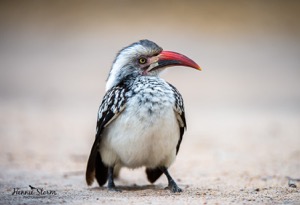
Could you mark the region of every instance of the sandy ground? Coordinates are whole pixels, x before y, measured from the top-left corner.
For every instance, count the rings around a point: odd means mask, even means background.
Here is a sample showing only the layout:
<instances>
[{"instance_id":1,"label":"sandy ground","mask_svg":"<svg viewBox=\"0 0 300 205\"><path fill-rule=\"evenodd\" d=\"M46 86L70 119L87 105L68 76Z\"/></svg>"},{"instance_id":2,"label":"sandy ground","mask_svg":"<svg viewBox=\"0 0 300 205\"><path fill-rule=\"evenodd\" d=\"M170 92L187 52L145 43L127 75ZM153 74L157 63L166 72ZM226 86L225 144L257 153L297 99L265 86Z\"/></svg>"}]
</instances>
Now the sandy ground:
<instances>
[{"instance_id":1,"label":"sandy ground","mask_svg":"<svg viewBox=\"0 0 300 205\"><path fill-rule=\"evenodd\" d=\"M155 15L144 15L142 8L149 8L149 3L142 6L136 3L131 6L125 3L119 7L97 3L79 3L72 5L62 1L37 2L18 4L3 1L0 10L0 70L0 204L300 204L300 79L299 60L300 48L299 3L290 1L286 4L278 1L269 4L258 1L241 1L226 4L221 1L210 3L191 1L187 4L177 1L171 5L164 3L152 10ZM133 170L123 169L115 183L122 189L121 193L107 191L105 187L99 188L96 183L91 187L87 186L84 179L86 163L94 137L96 113L104 92L105 80L115 54L120 48L141 38L151 38L164 48L186 54L199 63L204 68L202 72L178 67L169 70L162 76L177 87L185 99L188 128L183 140L177 159L170 169L171 174L183 191L177 195L164 190L168 180L163 176L153 185L148 183L143 169ZM36 188L31 192L29 185ZM144 17L137 19L136 14Z\"/></svg>"},{"instance_id":2,"label":"sandy ground","mask_svg":"<svg viewBox=\"0 0 300 205\"><path fill-rule=\"evenodd\" d=\"M171 167L170 172L184 191L179 194L173 194L163 188L168 184L164 176L152 186L147 181L143 169L135 170L122 170L119 178L115 182L122 189L121 193L107 191L105 187L100 188L95 184L91 187L87 187L84 180L84 171L89 150L93 137L85 137L67 136L59 137L52 141L46 138L53 134L51 125L68 119L52 117L58 115L65 116L62 110L49 114L47 110L39 114L48 117L42 122L36 122L34 118L29 117L30 113L11 111L10 115L16 114L10 119L17 123L23 120L23 126L19 125L20 133L9 133L14 136L24 133L24 137L6 139L7 146L1 148L1 204L57 204L61 203L74 204L158 204L166 203L183 204L298 204L300 200L299 182L295 180L289 180L288 177L295 178L299 177L299 159L300 155L299 144L299 116L295 118L294 113L289 116L274 116L266 114L249 113L233 114L228 118L226 113L210 115L211 119L205 118L212 110L198 115L201 111L189 115L189 130L185 136L181 149L175 164ZM14 187L24 191L30 190L29 185L46 190L54 190L56 195L37 196L37 192L32 196L13 195ZM14 124L6 119L1 118L2 125L6 123ZM19 148L12 154L10 146ZM31 133L37 126L40 132ZM7 112L7 106L5 110L1 110L3 114ZM218 124L218 129L213 128ZM247 114L247 120L243 116ZM30 140L26 138L30 135ZM74 125L73 129L78 126Z\"/></svg>"}]
</instances>

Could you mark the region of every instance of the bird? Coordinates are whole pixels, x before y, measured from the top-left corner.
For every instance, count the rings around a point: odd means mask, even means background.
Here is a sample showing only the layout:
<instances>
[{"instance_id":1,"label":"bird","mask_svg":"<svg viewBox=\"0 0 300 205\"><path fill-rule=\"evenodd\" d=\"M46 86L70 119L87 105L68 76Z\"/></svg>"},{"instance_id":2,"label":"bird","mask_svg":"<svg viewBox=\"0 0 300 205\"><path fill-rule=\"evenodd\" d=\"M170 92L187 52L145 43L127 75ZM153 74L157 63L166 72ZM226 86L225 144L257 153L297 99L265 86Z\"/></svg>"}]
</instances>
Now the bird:
<instances>
[{"instance_id":1,"label":"bird","mask_svg":"<svg viewBox=\"0 0 300 205\"><path fill-rule=\"evenodd\" d=\"M173 66L183 66L201 70L200 66L192 60L184 55L173 51L166 51L152 41L145 39L133 43L118 52L110 70L106 83L105 91L106 91L98 111L96 129L95 140L91 149L87 164L86 173L86 181L88 186L92 185L95 178L100 186L107 184L108 190L119 191L114 182L115 174L122 167L133 169L141 167L145 167L145 171L149 182L154 183L163 173L168 181L167 189L174 193L182 192L182 190L171 176L168 169L174 161L178 153L186 127L186 123L183 99L181 95L175 87L160 77L159 74L167 68Z\"/></svg>"}]
</instances>

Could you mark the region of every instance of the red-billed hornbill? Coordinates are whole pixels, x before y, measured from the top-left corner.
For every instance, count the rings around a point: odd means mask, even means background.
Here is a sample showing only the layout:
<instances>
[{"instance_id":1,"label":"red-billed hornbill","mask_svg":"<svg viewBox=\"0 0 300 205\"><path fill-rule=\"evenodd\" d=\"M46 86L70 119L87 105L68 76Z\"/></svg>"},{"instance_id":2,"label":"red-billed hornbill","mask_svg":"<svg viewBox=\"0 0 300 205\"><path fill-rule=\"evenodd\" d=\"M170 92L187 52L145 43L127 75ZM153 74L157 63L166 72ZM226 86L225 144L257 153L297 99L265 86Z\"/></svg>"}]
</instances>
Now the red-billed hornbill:
<instances>
[{"instance_id":1,"label":"red-billed hornbill","mask_svg":"<svg viewBox=\"0 0 300 205\"><path fill-rule=\"evenodd\" d=\"M186 126L184 107L181 95L176 88L158 76L166 67L173 66L185 66L201 70L199 66L193 61L187 57L181 54L169 51L163 51L163 49L153 42L148 40L142 40L126 47L119 51L114 61L107 80L106 87L106 93L100 106L98 113L96 136L88 161L86 173L86 180L88 185L92 184L95 178L100 186L103 186L108 179L108 190L117 190L114 183L114 168L126 167L131 168L146 167L146 173L149 181L153 183L164 173L168 180L168 188L173 192L182 192L167 170L174 161L179 149Z\"/></svg>"}]
</instances>

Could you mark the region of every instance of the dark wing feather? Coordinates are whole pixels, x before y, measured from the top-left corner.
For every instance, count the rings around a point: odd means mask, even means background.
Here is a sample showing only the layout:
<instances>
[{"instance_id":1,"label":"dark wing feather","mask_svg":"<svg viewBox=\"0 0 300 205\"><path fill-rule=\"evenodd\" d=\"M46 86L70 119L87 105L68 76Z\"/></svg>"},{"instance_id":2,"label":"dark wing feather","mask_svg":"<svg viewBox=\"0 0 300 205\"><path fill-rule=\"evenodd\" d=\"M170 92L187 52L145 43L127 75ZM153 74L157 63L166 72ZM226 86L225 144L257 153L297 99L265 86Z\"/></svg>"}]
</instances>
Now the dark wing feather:
<instances>
[{"instance_id":1,"label":"dark wing feather","mask_svg":"<svg viewBox=\"0 0 300 205\"><path fill-rule=\"evenodd\" d=\"M101 186L105 184L107 180L107 167L103 164L99 150L99 147L101 140L102 133L106 126L107 126L124 110L126 101L125 92L126 94L126 88L122 86L115 86L108 91L105 95L99 108L98 114L96 134L95 140L91 150L87 165L86 174L86 181L88 185L91 185L96 177L98 184Z\"/></svg>"},{"instance_id":2,"label":"dark wing feather","mask_svg":"<svg viewBox=\"0 0 300 205\"><path fill-rule=\"evenodd\" d=\"M174 110L175 111L179 126L180 132L180 134L179 139L176 148L176 155L177 155L181 144L184 132L187 126L186 123L183 100L181 95L178 91L173 85L169 84L173 90L175 99ZM147 168L146 171L147 177L150 182L153 183L163 174L162 168L158 167L153 169Z\"/></svg>"}]
</instances>

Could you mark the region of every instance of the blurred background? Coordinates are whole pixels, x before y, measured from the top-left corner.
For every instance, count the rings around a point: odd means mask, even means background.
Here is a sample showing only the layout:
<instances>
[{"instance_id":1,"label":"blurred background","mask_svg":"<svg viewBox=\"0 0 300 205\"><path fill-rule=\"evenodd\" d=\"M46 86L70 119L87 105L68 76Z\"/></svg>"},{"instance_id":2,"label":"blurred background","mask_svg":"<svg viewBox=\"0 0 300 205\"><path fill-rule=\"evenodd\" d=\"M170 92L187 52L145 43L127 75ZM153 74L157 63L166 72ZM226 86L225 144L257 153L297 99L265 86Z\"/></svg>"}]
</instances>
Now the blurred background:
<instances>
[{"instance_id":1,"label":"blurred background","mask_svg":"<svg viewBox=\"0 0 300 205\"><path fill-rule=\"evenodd\" d=\"M220 1L138 1L134 0L114 1L0 1L0 165L1 173L19 170L43 170L52 172L78 171L83 175L88 155L93 142L96 122L96 114L104 93L106 78L117 51L123 47L141 39L150 39L165 49L182 53L193 59L203 68L202 72L181 67L170 68L161 76L178 88L184 97L187 115L188 128L175 167L180 163L177 173L186 169L193 164L206 164L195 169L193 173L198 176L212 175L217 172L229 172L242 173L247 171L251 174L271 174L297 176L300 166L300 1L286 0ZM6 180L2 173L2 182Z\"/></svg>"}]
</instances>

